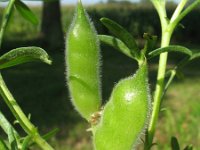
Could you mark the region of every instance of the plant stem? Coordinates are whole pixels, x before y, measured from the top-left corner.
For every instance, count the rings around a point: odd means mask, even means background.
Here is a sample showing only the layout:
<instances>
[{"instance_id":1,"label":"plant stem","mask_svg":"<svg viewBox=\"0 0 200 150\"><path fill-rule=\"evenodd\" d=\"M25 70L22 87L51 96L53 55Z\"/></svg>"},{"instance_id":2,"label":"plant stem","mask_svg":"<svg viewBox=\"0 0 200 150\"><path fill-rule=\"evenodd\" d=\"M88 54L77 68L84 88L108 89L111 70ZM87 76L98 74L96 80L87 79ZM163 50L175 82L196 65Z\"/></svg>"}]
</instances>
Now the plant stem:
<instances>
[{"instance_id":1,"label":"plant stem","mask_svg":"<svg viewBox=\"0 0 200 150\"><path fill-rule=\"evenodd\" d=\"M174 78L176 74L176 69L172 69L174 70L171 70L171 74L165 86L164 92L163 93L163 97L164 95L168 89Z\"/></svg>"},{"instance_id":2,"label":"plant stem","mask_svg":"<svg viewBox=\"0 0 200 150\"><path fill-rule=\"evenodd\" d=\"M6 27L8 23L9 18L11 14L12 10L13 9L15 0L9 0L8 6L6 8L3 15L2 22L0 30L0 47L1 49L3 38L3 36L5 32Z\"/></svg>"},{"instance_id":3,"label":"plant stem","mask_svg":"<svg viewBox=\"0 0 200 150\"><path fill-rule=\"evenodd\" d=\"M171 18L170 22L172 22L178 17L185 6L188 1L189 0L182 0L178 5Z\"/></svg>"},{"instance_id":4,"label":"plant stem","mask_svg":"<svg viewBox=\"0 0 200 150\"><path fill-rule=\"evenodd\" d=\"M170 26L171 24L171 28L175 28L180 21L189 13L200 4L200 0L196 0L196 1L189 5L181 14L176 17L178 18L175 18L172 20Z\"/></svg>"},{"instance_id":5,"label":"plant stem","mask_svg":"<svg viewBox=\"0 0 200 150\"><path fill-rule=\"evenodd\" d=\"M155 133L156 123L158 119L160 108L162 95L164 88L164 84L165 74L167 62L168 53L166 52L160 55L158 71L156 86L155 94L154 95L153 110L151 118L146 137L145 150L149 150L151 147L153 139ZM165 6L163 1L160 1L152 0L152 2L157 11L161 22L162 32L161 47L164 47L169 45L171 36L172 34L172 30L169 30L168 27L168 23L166 11Z\"/></svg>"},{"instance_id":6,"label":"plant stem","mask_svg":"<svg viewBox=\"0 0 200 150\"><path fill-rule=\"evenodd\" d=\"M152 114L151 119L148 130L148 149L150 148L152 143L155 131L156 125L156 123L158 119L160 108L162 95L164 88L165 73L166 69L168 53L166 52L160 55L158 71L156 87L155 93L154 95L153 110ZM161 47L164 47L169 45L171 36L171 33L167 32L164 32L162 36L162 42Z\"/></svg>"},{"instance_id":7,"label":"plant stem","mask_svg":"<svg viewBox=\"0 0 200 150\"><path fill-rule=\"evenodd\" d=\"M152 0L152 2L158 13L160 18L161 23L162 31L161 48L169 45L170 44L170 40L174 30L178 23L191 11L200 3L200 0L197 0L194 2L187 8L181 13L182 10L187 2L187 0L182 0L179 4L172 17L170 21L169 22L167 21L166 10L164 7L164 4L165 0L161 1L156 0ZM153 139L155 133L156 125L159 115L161 104L161 102L165 88L164 89L165 74L166 70L168 53L166 52L161 54L160 55L157 79L155 92L154 95L153 109L151 118L146 137L145 145L144 150L149 150L150 149L152 145ZM175 75L174 73L170 78L169 85L173 79Z\"/></svg>"},{"instance_id":8,"label":"plant stem","mask_svg":"<svg viewBox=\"0 0 200 150\"><path fill-rule=\"evenodd\" d=\"M19 123L26 133L32 137L32 140L38 144L40 148L41 148L44 150L53 150L53 149L39 134L36 127L33 125L23 112L10 92L5 83L0 72L0 94L3 98L6 103L15 117L19 122ZM5 9L4 14L2 19L2 23L0 31L0 49L2 44L3 38L8 21L13 9L15 0L10 0L7 7Z\"/></svg>"},{"instance_id":9,"label":"plant stem","mask_svg":"<svg viewBox=\"0 0 200 150\"><path fill-rule=\"evenodd\" d=\"M47 150L53 150L53 149L45 140L41 138L37 131L37 129L29 120L25 115L21 109L12 95L8 89L0 73L0 94L3 98L13 114L19 122L20 124L27 134L32 136L34 142L35 141L42 149Z\"/></svg>"}]
</instances>

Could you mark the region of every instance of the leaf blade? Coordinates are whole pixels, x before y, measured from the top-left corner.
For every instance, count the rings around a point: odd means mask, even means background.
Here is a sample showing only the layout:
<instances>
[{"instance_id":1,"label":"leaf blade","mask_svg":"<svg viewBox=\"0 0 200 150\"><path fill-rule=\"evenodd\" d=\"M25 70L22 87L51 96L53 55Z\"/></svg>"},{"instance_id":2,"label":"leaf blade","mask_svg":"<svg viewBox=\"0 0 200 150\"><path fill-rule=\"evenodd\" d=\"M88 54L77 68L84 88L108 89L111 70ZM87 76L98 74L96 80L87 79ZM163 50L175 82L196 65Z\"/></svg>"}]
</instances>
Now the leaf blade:
<instances>
[{"instance_id":1,"label":"leaf blade","mask_svg":"<svg viewBox=\"0 0 200 150\"><path fill-rule=\"evenodd\" d=\"M52 130L46 134L42 136L45 140L47 140L56 135L59 130L60 129L56 128Z\"/></svg>"},{"instance_id":2,"label":"leaf blade","mask_svg":"<svg viewBox=\"0 0 200 150\"><path fill-rule=\"evenodd\" d=\"M112 20L111 20L107 18L101 18L100 20L106 28L108 28L111 33L118 38L123 42L126 44L126 45L132 52L136 57L139 57L139 49L133 36L125 29L120 25Z\"/></svg>"},{"instance_id":3,"label":"leaf blade","mask_svg":"<svg viewBox=\"0 0 200 150\"><path fill-rule=\"evenodd\" d=\"M171 137L171 146L172 150L180 150L180 147L178 141L176 137Z\"/></svg>"},{"instance_id":4,"label":"leaf blade","mask_svg":"<svg viewBox=\"0 0 200 150\"><path fill-rule=\"evenodd\" d=\"M116 49L121 52L127 56L131 58L135 58L134 57L131 52L129 48L119 39L112 36L104 35L98 35L99 40L103 43L108 45Z\"/></svg>"},{"instance_id":5,"label":"leaf blade","mask_svg":"<svg viewBox=\"0 0 200 150\"><path fill-rule=\"evenodd\" d=\"M37 47L20 47L22 48L17 48L12 50L5 54L0 57L0 69L2 69L14 66L25 63L35 61L40 61L49 64L53 63L52 62L49 57L47 53L41 48Z\"/></svg>"},{"instance_id":6,"label":"leaf blade","mask_svg":"<svg viewBox=\"0 0 200 150\"><path fill-rule=\"evenodd\" d=\"M40 22L39 21L35 15L27 5L20 0L15 0L15 6L17 10L23 18L35 25L36 25Z\"/></svg>"},{"instance_id":7,"label":"leaf blade","mask_svg":"<svg viewBox=\"0 0 200 150\"><path fill-rule=\"evenodd\" d=\"M196 53L195 53L191 56L190 60L199 59L200 57L200 52Z\"/></svg>"},{"instance_id":8,"label":"leaf blade","mask_svg":"<svg viewBox=\"0 0 200 150\"><path fill-rule=\"evenodd\" d=\"M23 141L21 150L27 150L32 139L32 137L30 135L26 137L25 138Z\"/></svg>"},{"instance_id":9,"label":"leaf blade","mask_svg":"<svg viewBox=\"0 0 200 150\"><path fill-rule=\"evenodd\" d=\"M9 150L2 138L0 136L0 149L3 150Z\"/></svg>"},{"instance_id":10,"label":"leaf blade","mask_svg":"<svg viewBox=\"0 0 200 150\"><path fill-rule=\"evenodd\" d=\"M9 129L8 135L8 139L11 149L12 150L18 150L18 146L17 142L16 135L14 132L13 128L10 126Z\"/></svg>"},{"instance_id":11,"label":"leaf blade","mask_svg":"<svg viewBox=\"0 0 200 150\"><path fill-rule=\"evenodd\" d=\"M182 150L193 150L193 146L191 145L189 145L187 146Z\"/></svg>"},{"instance_id":12,"label":"leaf blade","mask_svg":"<svg viewBox=\"0 0 200 150\"><path fill-rule=\"evenodd\" d=\"M149 53L148 54L149 58L155 57L156 56L162 53L167 52L179 52L189 56L192 56L192 51L185 47L177 45L171 45L166 47L160 48L159 48Z\"/></svg>"}]
</instances>

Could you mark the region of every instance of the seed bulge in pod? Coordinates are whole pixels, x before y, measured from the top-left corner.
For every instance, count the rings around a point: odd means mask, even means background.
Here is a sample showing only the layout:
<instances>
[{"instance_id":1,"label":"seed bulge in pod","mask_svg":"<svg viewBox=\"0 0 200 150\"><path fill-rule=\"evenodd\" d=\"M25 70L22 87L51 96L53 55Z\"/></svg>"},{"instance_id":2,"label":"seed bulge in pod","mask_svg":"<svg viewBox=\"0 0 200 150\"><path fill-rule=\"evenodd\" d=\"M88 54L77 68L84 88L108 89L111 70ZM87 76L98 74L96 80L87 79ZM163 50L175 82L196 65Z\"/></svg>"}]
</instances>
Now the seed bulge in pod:
<instances>
[{"instance_id":1,"label":"seed bulge in pod","mask_svg":"<svg viewBox=\"0 0 200 150\"><path fill-rule=\"evenodd\" d=\"M148 122L148 118L150 110L150 96L147 78L147 64L145 63L139 68L135 75L122 80L115 86L111 95L109 102L105 106L101 119L98 125L93 128L95 149L98 150L131 150L135 147L138 142L138 138L140 137L142 132L144 131L145 127Z\"/></svg>"}]
</instances>

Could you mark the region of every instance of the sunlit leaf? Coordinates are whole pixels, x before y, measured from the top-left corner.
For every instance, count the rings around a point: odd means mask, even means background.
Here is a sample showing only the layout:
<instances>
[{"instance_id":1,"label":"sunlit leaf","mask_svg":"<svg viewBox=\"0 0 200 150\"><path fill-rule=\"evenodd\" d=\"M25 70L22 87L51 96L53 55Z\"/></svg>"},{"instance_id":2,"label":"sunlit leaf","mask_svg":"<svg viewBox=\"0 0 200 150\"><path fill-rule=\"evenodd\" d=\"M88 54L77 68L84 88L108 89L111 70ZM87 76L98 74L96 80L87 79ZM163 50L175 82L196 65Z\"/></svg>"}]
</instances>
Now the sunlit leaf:
<instances>
[{"instance_id":1,"label":"sunlit leaf","mask_svg":"<svg viewBox=\"0 0 200 150\"><path fill-rule=\"evenodd\" d=\"M27 150L32 139L32 137L31 136L27 136L23 141L21 150Z\"/></svg>"},{"instance_id":2,"label":"sunlit leaf","mask_svg":"<svg viewBox=\"0 0 200 150\"><path fill-rule=\"evenodd\" d=\"M0 150L9 150L4 141L2 141L4 140L0 138Z\"/></svg>"},{"instance_id":3,"label":"sunlit leaf","mask_svg":"<svg viewBox=\"0 0 200 150\"><path fill-rule=\"evenodd\" d=\"M16 138L17 134L16 136L15 134L12 127L10 126L8 134L8 139L11 149L12 150L18 150L17 139Z\"/></svg>"},{"instance_id":4,"label":"sunlit leaf","mask_svg":"<svg viewBox=\"0 0 200 150\"><path fill-rule=\"evenodd\" d=\"M22 48L17 48L10 51L0 57L0 69L6 68L14 66L25 63L35 61L40 61L49 64L53 63L52 62L49 58L48 54L42 49L38 47L20 47Z\"/></svg>"},{"instance_id":5,"label":"sunlit leaf","mask_svg":"<svg viewBox=\"0 0 200 150\"><path fill-rule=\"evenodd\" d=\"M45 140L47 140L56 135L59 130L60 129L56 128L46 134L42 136Z\"/></svg>"}]
</instances>

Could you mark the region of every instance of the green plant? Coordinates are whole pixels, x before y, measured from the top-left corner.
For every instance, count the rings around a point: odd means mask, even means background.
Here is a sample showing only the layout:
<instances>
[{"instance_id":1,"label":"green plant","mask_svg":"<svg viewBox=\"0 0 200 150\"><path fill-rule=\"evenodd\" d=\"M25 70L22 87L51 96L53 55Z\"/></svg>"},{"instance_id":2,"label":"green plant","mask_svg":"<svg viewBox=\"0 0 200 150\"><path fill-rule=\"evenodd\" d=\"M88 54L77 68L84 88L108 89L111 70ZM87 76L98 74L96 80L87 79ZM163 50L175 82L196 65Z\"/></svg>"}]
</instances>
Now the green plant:
<instances>
[{"instance_id":1,"label":"green plant","mask_svg":"<svg viewBox=\"0 0 200 150\"><path fill-rule=\"evenodd\" d=\"M0 111L0 126L8 136L8 141L4 142L4 140L0 139L0 148L3 150L11 149L12 150L25 150L33 144L35 143L41 148L45 150L49 150L54 149L45 141L54 132L51 132L46 135L42 137L39 133L37 127L32 124L29 117L26 116L10 92L5 83L0 73L0 94L9 108L12 113L15 117L22 128L27 134L25 137L21 137L20 135L9 122L4 115ZM10 67L18 65L29 62L38 61L43 62L47 64L51 64L51 61L47 53L42 49L38 47L22 47L11 50L0 57L0 70ZM14 7L16 7L19 13L27 20L35 24L39 23L37 19L31 11L22 1L18 0L10 0L7 6L4 11L4 13L0 30L0 49L2 44L4 34L10 18L13 12Z\"/></svg>"},{"instance_id":2,"label":"green plant","mask_svg":"<svg viewBox=\"0 0 200 150\"><path fill-rule=\"evenodd\" d=\"M179 24L181 20L199 4L200 0L196 0L187 6L189 0L182 0L178 5L171 18L168 18L165 6L167 1L163 0L151 0L158 13L161 23L162 31L161 44L160 48L155 48L157 44L157 37L148 34L144 34L145 43L143 48L140 50L138 45L133 36L117 23L107 18L102 18L101 22L114 36L102 35L97 35L93 26L84 10L80 0L79 0L76 15L68 33L67 42L66 62L68 67L67 72L67 77L73 103L78 112L91 124L91 128L87 130L92 132L94 146L96 150L108 150L112 149L119 150L129 150L135 148L140 141L144 141L144 149L149 150L153 145L157 145L153 141L154 135L163 97L174 78L186 64L200 57L200 53L194 53L186 47L175 45L170 45L171 37L175 29ZM55 134L57 130L52 131L43 136L39 134L37 127L32 124L29 117L25 115L5 84L3 78L0 73L0 94L16 119L16 121L27 134L22 136L16 131L14 126L8 121L4 115L0 111L0 125L7 136L7 141L0 137L0 149L5 150L25 150L30 148L35 142L41 149L48 150L54 149L45 141L50 137ZM101 106L100 69L100 58L98 41L111 46L134 60L138 63L138 69L135 74L119 81L113 89L110 99L106 104ZM1 70L28 62L39 61L49 64L52 63L47 53L42 49L38 47L20 47L0 56L0 68ZM38 23L37 19L28 7L21 0L10 0L5 9L0 30L0 47L1 47L5 31L13 12L14 6L24 18L34 24ZM154 57L160 55L156 86L153 99L151 98L148 82L148 62ZM166 71L168 52L179 52L186 55L173 69ZM177 137L171 137L171 148L175 150L181 149ZM188 145L184 150L192 150L194 146ZM140 138L145 132L145 140ZM151 99L155 100L151 106Z\"/></svg>"},{"instance_id":3,"label":"green plant","mask_svg":"<svg viewBox=\"0 0 200 150\"><path fill-rule=\"evenodd\" d=\"M200 4L200 0L196 0L187 6L188 0L182 0L178 5L171 18L168 18L166 10L166 0L150 0L158 13L161 23L162 32L160 48L155 49L157 37L148 34L144 34L144 38L146 42L143 49L140 50L133 36L129 33L121 26L115 22L107 18L102 18L101 21L103 24L114 36L100 35L98 37L101 42L109 45L120 51L124 54L138 62L139 69L133 77L129 77L119 82L115 87L108 102L100 109L95 112L96 108L85 107L84 101L89 99L85 99L81 102L72 97L72 102L74 103L79 102L74 107L84 107L84 112L90 111L89 116L88 120L92 120L91 125L91 130L93 135L94 147L98 150L106 150L110 149L121 150L129 150L136 146L144 129L145 133L144 149L149 150L154 145L153 140L156 128L156 125L158 118L163 97L177 73L189 62L200 57L200 53L193 53L192 51L185 47L177 45L170 45L170 41L175 28L179 25L181 20L196 7ZM78 52L79 48L78 45L84 43L79 54L84 56L74 58L73 63L66 61L69 72L72 68L77 68L82 71L76 73L77 78L73 78L81 85L75 89L72 89L70 83L72 78L70 72L68 75L68 80L71 94L81 96L79 92L80 88L87 89L88 87L87 83L88 79L84 80L81 74L85 67L82 62L88 56L83 54L89 52L86 50L91 48L90 45L97 45L96 40L92 40L86 44L84 40L83 31L93 32L91 24L88 19L82 20L80 19L81 18L86 18L87 15L82 8L81 1L79 0L77 10L80 22L74 21L71 26L72 31L78 29L78 32L72 36L70 31L67 38L67 59L72 59L73 53ZM147 76L147 62L151 60L152 57L159 56L160 56L156 86L153 98L152 112L150 115L149 113L151 109L150 100L150 94L148 89ZM184 54L185 56L174 68L166 72L166 68L168 57L168 52L178 52ZM180 148L177 141L173 136L171 144L172 149ZM99 58L94 57L86 68L89 69L89 66L97 62ZM192 146L188 146L184 149L192 149ZM81 24L86 24L89 26L80 26ZM77 63L73 65L75 58ZM98 89L99 85L98 85L93 89ZM83 93L89 96L89 92ZM82 110L76 109L82 114ZM72 45L73 51L69 50ZM92 102L97 102L94 98ZM129 103L129 97L132 103ZM85 33L86 37L89 34ZM95 49L91 52L94 53ZM81 14L78 12L84 12ZM87 74L89 78L90 74ZM69 41L74 41L70 43ZM93 74L91 74L92 79Z\"/></svg>"}]
</instances>

